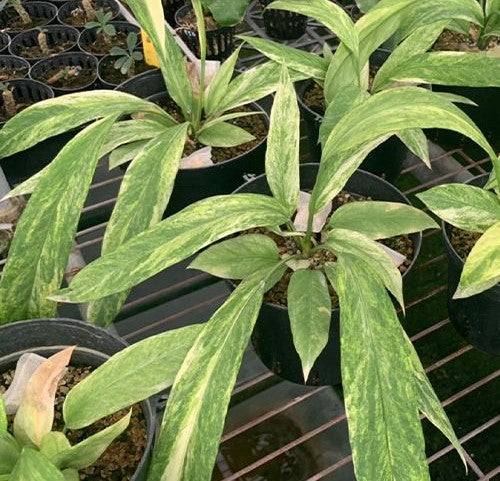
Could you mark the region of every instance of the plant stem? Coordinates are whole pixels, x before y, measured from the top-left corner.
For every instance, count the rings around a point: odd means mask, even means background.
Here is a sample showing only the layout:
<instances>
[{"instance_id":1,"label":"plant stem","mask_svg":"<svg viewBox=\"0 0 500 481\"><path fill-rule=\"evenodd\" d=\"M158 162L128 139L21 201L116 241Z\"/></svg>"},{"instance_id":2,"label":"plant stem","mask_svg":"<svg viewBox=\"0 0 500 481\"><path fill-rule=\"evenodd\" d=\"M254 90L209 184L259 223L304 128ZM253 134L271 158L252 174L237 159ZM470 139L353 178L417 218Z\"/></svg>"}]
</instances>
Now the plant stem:
<instances>
[{"instance_id":1,"label":"plant stem","mask_svg":"<svg viewBox=\"0 0 500 481\"><path fill-rule=\"evenodd\" d=\"M47 38L46 34L43 30L41 31L40 31L37 37L38 43L41 50L44 55L48 56L50 55L50 51L47 42Z\"/></svg>"},{"instance_id":2,"label":"plant stem","mask_svg":"<svg viewBox=\"0 0 500 481\"><path fill-rule=\"evenodd\" d=\"M33 22L32 21L28 13L22 5L20 1L17 1L13 3L13 7L16 11L20 18L23 25L29 25Z\"/></svg>"},{"instance_id":3,"label":"plant stem","mask_svg":"<svg viewBox=\"0 0 500 481\"><path fill-rule=\"evenodd\" d=\"M200 50L200 62L199 85L199 93L198 98L196 101L196 110L194 122L194 130L196 135L201 125L202 114L205 96L205 81L206 59L206 31L203 10L200 0L192 0L193 7L196 17Z\"/></svg>"},{"instance_id":4,"label":"plant stem","mask_svg":"<svg viewBox=\"0 0 500 481\"><path fill-rule=\"evenodd\" d=\"M92 4L92 0L82 0L82 5L86 16L89 21L94 19L96 15Z\"/></svg>"},{"instance_id":5,"label":"plant stem","mask_svg":"<svg viewBox=\"0 0 500 481\"><path fill-rule=\"evenodd\" d=\"M14 117L17 113L17 109L14 97L12 91L7 88L2 93L3 100L4 104L4 109L8 117L10 118Z\"/></svg>"}]
</instances>

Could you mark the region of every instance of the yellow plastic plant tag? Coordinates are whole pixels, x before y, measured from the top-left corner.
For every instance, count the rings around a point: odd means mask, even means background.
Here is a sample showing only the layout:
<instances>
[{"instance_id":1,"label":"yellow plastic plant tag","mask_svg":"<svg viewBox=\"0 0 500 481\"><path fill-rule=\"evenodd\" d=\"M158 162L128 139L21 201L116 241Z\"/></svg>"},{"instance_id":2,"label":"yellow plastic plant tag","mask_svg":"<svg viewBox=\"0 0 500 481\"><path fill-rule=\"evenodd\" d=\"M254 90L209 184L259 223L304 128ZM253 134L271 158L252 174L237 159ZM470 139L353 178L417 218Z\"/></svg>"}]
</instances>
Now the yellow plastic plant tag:
<instances>
[{"instance_id":1,"label":"yellow plastic plant tag","mask_svg":"<svg viewBox=\"0 0 500 481\"><path fill-rule=\"evenodd\" d=\"M143 46L144 59L147 64L152 66L159 67L159 61L153 44L151 40L145 31L141 29L141 34Z\"/></svg>"}]
</instances>

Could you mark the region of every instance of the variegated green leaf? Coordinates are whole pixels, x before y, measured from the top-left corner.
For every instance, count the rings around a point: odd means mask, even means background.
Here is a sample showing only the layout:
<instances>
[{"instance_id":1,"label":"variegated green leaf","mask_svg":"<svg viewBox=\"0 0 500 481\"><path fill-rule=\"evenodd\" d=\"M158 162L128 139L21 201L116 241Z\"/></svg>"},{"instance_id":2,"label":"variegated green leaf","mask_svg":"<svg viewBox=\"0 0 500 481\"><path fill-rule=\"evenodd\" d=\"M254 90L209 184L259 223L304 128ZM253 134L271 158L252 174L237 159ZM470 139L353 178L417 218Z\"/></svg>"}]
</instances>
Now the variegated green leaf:
<instances>
[{"instance_id":1,"label":"variegated green leaf","mask_svg":"<svg viewBox=\"0 0 500 481\"><path fill-rule=\"evenodd\" d=\"M272 61L285 65L289 68L300 72L319 81L323 81L325 77L328 66L328 61L323 58L319 55L311 53L276 42L266 39L256 37L244 36L238 36Z\"/></svg>"},{"instance_id":2,"label":"variegated green leaf","mask_svg":"<svg viewBox=\"0 0 500 481\"><path fill-rule=\"evenodd\" d=\"M374 7L378 2L378 0L356 0L356 4L360 10L361 12L366 13Z\"/></svg>"},{"instance_id":3,"label":"variegated green leaf","mask_svg":"<svg viewBox=\"0 0 500 481\"><path fill-rule=\"evenodd\" d=\"M150 140L139 140L130 143L122 145L113 150L109 156L109 168L110 170L133 160L136 156L140 154L146 146Z\"/></svg>"},{"instance_id":4,"label":"variegated green leaf","mask_svg":"<svg viewBox=\"0 0 500 481\"><path fill-rule=\"evenodd\" d=\"M305 381L307 381L311 369L328 342L332 307L330 295L325 277L319 270L299 269L292 274L287 291L288 307L290 322L294 345L300 357Z\"/></svg>"},{"instance_id":5,"label":"variegated green leaf","mask_svg":"<svg viewBox=\"0 0 500 481\"><path fill-rule=\"evenodd\" d=\"M477 106L477 103L463 96L458 95L448 92L436 92L437 94L446 99L454 103L459 103L469 105Z\"/></svg>"},{"instance_id":6,"label":"variegated green leaf","mask_svg":"<svg viewBox=\"0 0 500 481\"><path fill-rule=\"evenodd\" d=\"M171 385L187 353L191 348L203 325L192 325L160 334L138 342L119 352L94 371L69 392L65 400L63 408L63 415L67 429L81 429L104 417L119 411L162 391Z\"/></svg>"},{"instance_id":7,"label":"variegated green leaf","mask_svg":"<svg viewBox=\"0 0 500 481\"><path fill-rule=\"evenodd\" d=\"M420 210L412 206L400 203L376 201L361 201L348 203L342 206L334 212L327 227L334 229L347 229L361 233L372 239L382 239L400 235L418 232L432 228L439 228L439 225L429 216Z\"/></svg>"},{"instance_id":8,"label":"variegated green leaf","mask_svg":"<svg viewBox=\"0 0 500 481\"><path fill-rule=\"evenodd\" d=\"M72 302L91 301L127 289L197 252L204 247L231 234L251 228L272 225L280 225L290 219L279 204L274 198L256 194L235 194L228 196L216 196L193 204L145 232L140 234L113 252L100 258L83 269L73 280L69 289L64 290L52 297L59 300Z\"/></svg>"},{"instance_id":9,"label":"variegated green leaf","mask_svg":"<svg viewBox=\"0 0 500 481\"><path fill-rule=\"evenodd\" d=\"M480 87L500 87L500 59L493 57L481 52L477 53L465 52L432 52L412 56L392 69L388 75L387 81L422 83L428 83L442 85Z\"/></svg>"},{"instance_id":10,"label":"variegated green leaf","mask_svg":"<svg viewBox=\"0 0 500 481\"><path fill-rule=\"evenodd\" d=\"M24 447L18 462L8 480L11 481L66 481L64 476L44 455L33 449Z\"/></svg>"},{"instance_id":11,"label":"variegated green leaf","mask_svg":"<svg viewBox=\"0 0 500 481\"><path fill-rule=\"evenodd\" d=\"M324 245L325 248L332 251L339 258L343 258L344 256L355 257L371 268L377 276L386 287L394 296L404 310L404 302L402 288L402 279L401 274L394 262L387 252L384 251L382 247L367 236L359 232L346 229L336 228L330 232Z\"/></svg>"},{"instance_id":12,"label":"variegated green leaf","mask_svg":"<svg viewBox=\"0 0 500 481\"><path fill-rule=\"evenodd\" d=\"M398 132L396 135L406 146L412 153L423 161L428 168L432 168L430 160L429 149L429 143L427 138L424 132L420 129L408 129Z\"/></svg>"},{"instance_id":13,"label":"variegated green leaf","mask_svg":"<svg viewBox=\"0 0 500 481\"><path fill-rule=\"evenodd\" d=\"M318 212L339 193L349 178L365 157L358 152L367 151L372 141L376 147L377 141L385 136L403 130L415 128L444 128L459 132L470 138L483 148L491 157L496 157L494 152L481 132L463 112L450 102L428 90L417 87L402 87L377 93L353 109L338 122L324 146L319 173L312 195L310 206L313 212Z\"/></svg>"},{"instance_id":14,"label":"variegated green leaf","mask_svg":"<svg viewBox=\"0 0 500 481\"><path fill-rule=\"evenodd\" d=\"M454 299L459 299L469 297L484 291L496 285L500 280L500 221L496 221L480 238L470 252L465 263L458 288L454 295Z\"/></svg>"},{"instance_id":15,"label":"variegated green leaf","mask_svg":"<svg viewBox=\"0 0 500 481\"><path fill-rule=\"evenodd\" d=\"M299 173L300 115L295 90L289 76L287 68L283 65L281 81L276 93L272 110L269 130L265 163L266 177L274 197L280 202L284 209L290 216L295 212L299 199L300 184Z\"/></svg>"},{"instance_id":16,"label":"variegated green leaf","mask_svg":"<svg viewBox=\"0 0 500 481\"><path fill-rule=\"evenodd\" d=\"M447 19L418 28L394 50L378 71L373 82L372 91L376 92L391 85L393 76L392 73L400 64L404 63L418 54L424 53L433 45L448 23Z\"/></svg>"},{"instance_id":17,"label":"variegated green leaf","mask_svg":"<svg viewBox=\"0 0 500 481\"><path fill-rule=\"evenodd\" d=\"M65 481L80 481L80 477L77 470L71 469L66 469L68 470L63 470L62 473L64 475Z\"/></svg>"},{"instance_id":18,"label":"variegated green leaf","mask_svg":"<svg viewBox=\"0 0 500 481\"><path fill-rule=\"evenodd\" d=\"M327 0L309 0L306 2L302 0L275 0L266 8L273 9L279 9L291 11L297 13L313 18L327 27L333 33L356 55L358 54L359 42L356 30L353 22L347 13L338 5Z\"/></svg>"},{"instance_id":19,"label":"variegated green leaf","mask_svg":"<svg viewBox=\"0 0 500 481\"><path fill-rule=\"evenodd\" d=\"M7 432L7 425L8 425L6 412L5 409L5 404L3 398L3 397L0 393L0 435L1 435Z\"/></svg>"},{"instance_id":20,"label":"variegated green leaf","mask_svg":"<svg viewBox=\"0 0 500 481\"><path fill-rule=\"evenodd\" d=\"M485 7L485 12L487 16L500 12L500 0L486 0Z\"/></svg>"},{"instance_id":21,"label":"variegated green leaf","mask_svg":"<svg viewBox=\"0 0 500 481\"><path fill-rule=\"evenodd\" d=\"M434 187L425 192L416 195L431 211L450 224L461 229L478 232L484 232L500 220L500 201L496 195L481 188L469 185L457 184L447 184Z\"/></svg>"},{"instance_id":22,"label":"variegated green leaf","mask_svg":"<svg viewBox=\"0 0 500 481\"><path fill-rule=\"evenodd\" d=\"M171 392L148 476L148 481L209 481L211 477L231 393L239 370L242 357L261 306L264 288L264 280L252 280L241 283L225 303L210 319L187 356L179 372Z\"/></svg>"},{"instance_id":23,"label":"variegated green leaf","mask_svg":"<svg viewBox=\"0 0 500 481\"><path fill-rule=\"evenodd\" d=\"M15 466L21 453L21 447L13 436L7 432L3 432L5 433L0 434L0 475L7 475L11 473Z\"/></svg>"},{"instance_id":24,"label":"variegated green leaf","mask_svg":"<svg viewBox=\"0 0 500 481\"><path fill-rule=\"evenodd\" d=\"M206 8L209 9L218 25L223 26L234 26L243 20L247 8L250 0L233 0L229 2L222 0L201 0L201 4Z\"/></svg>"},{"instance_id":25,"label":"variegated green leaf","mask_svg":"<svg viewBox=\"0 0 500 481\"><path fill-rule=\"evenodd\" d=\"M198 133L197 140L202 144L214 147L234 147L251 141L255 139L254 136L242 128L227 122L219 122L203 127Z\"/></svg>"},{"instance_id":26,"label":"variegated green leaf","mask_svg":"<svg viewBox=\"0 0 500 481\"><path fill-rule=\"evenodd\" d=\"M96 122L82 131L64 147L48 168L45 174L40 180L24 212L19 221L0 282L0 324L25 319L52 317L56 311L56 303L47 299L48 295L60 287L71 248L73 244L79 218L97 163L102 145L117 117L112 116Z\"/></svg>"},{"instance_id":27,"label":"variegated green leaf","mask_svg":"<svg viewBox=\"0 0 500 481\"><path fill-rule=\"evenodd\" d=\"M233 112L226 114L220 116L206 122L201 126L200 132L210 127L229 120L256 115L262 115L265 113L262 111L254 111L248 112L247 110L243 112Z\"/></svg>"},{"instance_id":28,"label":"variegated green leaf","mask_svg":"<svg viewBox=\"0 0 500 481\"><path fill-rule=\"evenodd\" d=\"M184 123L166 130L146 144L140 153L128 168L121 185L119 194L104 236L102 250L103 255L112 252L126 241L156 224L161 220L168 203L171 194L186 140L188 124ZM121 308L128 295L128 291L98 300L89 305L87 313L88 320L100 326L106 326L111 323Z\"/></svg>"},{"instance_id":29,"label":"variegated green leaf","mask_svg":"<svg viewBox=\"0 0 500 481\"><path fill-rule=\"evenodd\" d=\"M48 138L67 131L84 124L92 120L108 116L129 114L137 112L156 112L162 117L164 111L158 106L150 102L122 92L105 90L70 94L37 103L24 110L8 121L0 132L0 157L5 157L24 150Z\"/></svg>"},{"instance_id":30,"label":"variegated green leaf","mask_svg":"<svg viewBox=\"0 0 500 481\"><path fill-rule=\"evenodd\" d=\"M270 237L259 234L248 234L246 235L237 237L223 241L210 247L198 255L196 259L188 267L192 269L197 269L225 279L243 279L247 277L260 269L269 267L280 260L278 248L276 244Z\"/></svg>"},{"instance_id":31,"label":"variegated green leaf","mask_svg":"<svg viewBox=\"0 0 500 481\"><path fill-rule=\"evenodd\" d=\"M42 439L40 446L40 452L45 456L53 463L55 457L61 452L66 450L72 446L64 433L56 431L51 431L46 434Z\"/></svg>"},{"instance_id":32,"label":"variegated green leaf","mask_svg":"<svg viewBox=\"0 0 500 481\"><path fill-rule=\"evenodd\" d=\"M425 444L418 414L419 405L414 388L413 366L407 355L406 339L392 303L377 275L360 259L347 254L339 258L336 267L333 271L335 288L339 296L341 331L341 367L348 426L356 476L358 480L392 481L399 480L430 481L425 451Z\"/></svg>"}]
</instances>

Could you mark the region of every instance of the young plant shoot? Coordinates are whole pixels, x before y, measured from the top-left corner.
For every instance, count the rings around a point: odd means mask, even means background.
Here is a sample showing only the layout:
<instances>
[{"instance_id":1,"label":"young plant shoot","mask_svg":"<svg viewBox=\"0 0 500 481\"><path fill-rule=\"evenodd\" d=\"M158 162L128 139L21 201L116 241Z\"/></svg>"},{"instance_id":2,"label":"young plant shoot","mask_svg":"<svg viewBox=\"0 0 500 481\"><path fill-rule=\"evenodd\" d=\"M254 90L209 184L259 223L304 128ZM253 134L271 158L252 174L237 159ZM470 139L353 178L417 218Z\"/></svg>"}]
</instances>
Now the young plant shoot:
<instances>
[{"instance_id":1,"label":"young plant shoot","mask_svg":"<svg viewBox=\"0 0 500 481\"><path fill-rule=\"evenodd\" d=\"M134 32L130 32L127 37L127 50L114 45L110 51L110 55L117 58L114 64L114 68L121 71L120 72L124 75L131 77L135 75L135 62L144 60L143 53L138 48L138 35Z\"/></svg>"},{"instance_id":2,"label":"young plant shoot","mask_svg":"<svg viewBox=\"0 0 500 481\"><path fill-rule=\"evenodd\" d=\"M116 29L114 25L110 23L113 16L112 12L105 13L102 9L95 12L95 21L90 21L85 24L85 29L96 29L96 34L101 35L104 40L108 43L111 41L111 37L114 37L116 34Z\"/></svg>"}]
</instances>

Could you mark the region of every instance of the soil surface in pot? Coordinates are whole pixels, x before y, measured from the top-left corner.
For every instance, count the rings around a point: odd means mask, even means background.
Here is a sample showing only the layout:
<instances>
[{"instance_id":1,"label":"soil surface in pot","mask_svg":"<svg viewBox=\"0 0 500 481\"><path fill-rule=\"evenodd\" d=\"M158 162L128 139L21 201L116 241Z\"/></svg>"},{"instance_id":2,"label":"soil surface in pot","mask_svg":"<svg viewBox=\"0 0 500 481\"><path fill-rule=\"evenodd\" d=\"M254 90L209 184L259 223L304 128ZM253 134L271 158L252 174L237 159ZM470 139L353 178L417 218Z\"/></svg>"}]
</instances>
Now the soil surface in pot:
<instances>
[{"instance_id":1,"label":"soil surface in pot","mask_svg":"<svg viewBox=\"0 0 500 481\"><path fill-rule=\"evenodd\" d=\"M479 39L480 32L478 26L474 24L471 24L469 36L450 30L444 30L443 32L433 46L433 50L438 51L451 51L474 52L479 52L480 50L477 43ZM493 50L499 46L499 37L491 37L489 44L485 50Z\"/></svg>"},{"instance_id":2,"label":"soil surface in pot","mask_svg":"<svg viewBox=\"0 0 500 481\"><path fill-rule=\"evenodd\" d=\"M262 142L266 137L268 132L268 128L262 115L257 114L246 117L242 117L230 120L229 123L233 124L246 130L253 135L255 139L239 146L227 148L212 148L212 159L214 163L219 163L239 156L251 150ZM161 100L158 104L172 116L177 122L184 122L184 118L178 106L169 97ZM187 156L205 146L199 143L191 142L186 144L183 156ZM243 106L224 113L241 112L252 112L254 110L247 106Z\"/></svg>"},{"instance_id":3,"label":"soil surface in pot","mask_svg":"<svg viewBox=\"0 0 500 481\"><path fill-rule=\"evenodd\" d=\"M103 80L115 85L118 85L134 76L147 71L156 68L147 64L143 61L135 61L134 69L133 73L131 70L128 74L122 74L119 69L114 68L114 64L117 58L118 57L107 58L102 61L99 72Z\"/></svg>"},{"instance_id":4,"label":"soil surface in pot","mask_svg":"<svg viewBox=\"0 0 500 481\"><path fill-rule=\"evenodd\" d=\"M460 229L456 227L447 225L446 229L448 237L454 249L459 256L465 261L478 240L482 235L481 233L468 231Z\"/></svg>"},{"instance_id":5,"label":"soil surface in pot","mask_svg":"<svg viewBox=\"0 0 500 481\"><path fill-rule=\"evenodd\" d=\"M23 23L20 17L13 17L7 21L5 27L1 29L6 32L9 32L9 30L13 30L20 31L27 30L35 27L42 26L47 24L48 20L47 18L34 17L30 17L31 21L30 23Z\"/></svg>"},{"instance_id":6,"label":"soil surface in pot","mask_svg":"<svg viewBox=\"0 0 500 481\"><path fill-rule=\"evenodd\" d=\"M70 12L68 16L62 19L65 23L70 25L77 26L84 26L87 22L95 20L95 18L88 18L84 9L80 5ZM106 13L114 13L112 8L109 6L105 6L99 5L92 1L94 12L98 10L102 10Z\"/></svg>"},{"instance_id":7,"label":"soil surface in pot","mask_svg":"<svg viewBox=\"0 0 500 481\"><path fill-rule=\"evenodd\" d=\"M10 200L8 208L0 210L0 260L6 259L15 231L17 224L27 202L18 197L16 197Z\"/></svg>"},{"instance_id":8,"label":"soil surface in pot","mask_svg":"<svg viewBox=\"0 0 500 481\"><path fill-rule=\"evenodd\" d=\"M35 100L25 101L20 103L16 102L14 97L9 89L9 91L3 92L0 96L0 122L5 122L16 115L18 113L36 102Z\"/></svg>"},{"instance_id":9,"label":"soil surface in pot","mask_svg":"<svg viewBox=\"0 0 500 481\"><path fill-rule=\"evenodd\" d=\"M0 67L0 82L11 79L18 78L22 78L26 77L29 69L25 67L3 66L5 67Z\"/></svg>"},{"instance_id":10,"label":"soil surface in pot","mask_svg":"<svg viewBox=\"0 0 500 481\"><path fill-rule=\"evenodd\" d=\"M198 31L195 12L191 10L183 16L180 20L178 28L175 30L187 30ZM207 31L216 30L221 28L217 23L211 14L205 14L204 17L206 28Z\"/></svg>"},{"instance_id":11,"label":"soil surface in pot","mask_svg":"<svg viewBox=\"0 0 500 481\"><path fill-rule=\"evenodd\" d=\"M402 274L407 270L414 258L414 250L413 243L408 235L402 235L386 239L380 241L381 243L405 256L407 260L398 268ZM244 232L241 234L256 233L267 235L275 241L279 249L280 255L288 254L291 255L301 253L300 248L294 239L289 237L282 237L269 231L264 228L255 228ZM289 268L277 284L264 295L264 301L278 305L287 306L287 291L291 276L293 271ZM334 262L336 259L335 255L328 251L324 250L316 253L310 261L309 269L314 270L318 270L322 268L326 262ZM332 213L344 204L364 200L371 200L370 198L352 194L342 191L333 201ZM339 304L338 296L329 283L328 285L332 303L332 308L337 308ZM319 243L320 242L322 233L313 234ZM330 214L325 225L327 225L332 214ZM237 283L240 281L232 281Z\"/></svg>"},{"instance_id":12,"label":"soil surface in pot","mask_svg":"<svg viewBox=\"0 0 500 481\"><path fill-rule=\"evenodd\" d=\"M133 408L130 424L126 431L119 436L93 465L79 472L81 481L126 481L131 479L144 453L147 436L146 422L140 404L135 404ZM55 416L53 430L62 431L64 427L62 408L66 394L92 371L92 367L74 367L70 366L59 383L56 395ZM103 419L84 429L75 431L69 430L66 434L71 444L73 445L106 428L121 419L129 411L125 409ZM0 392L5 392L12 380L14 369L0 375Z\"/></svg>"},{"instance_id":13,"label":"soil surface in pot","mask_svg":"<svg viewBox=\"0 0 500 481\"><path fill-rule=\"evenodd\" d=\"M95 78L95 70L91 68L83 68L79 66L59 66L49 70L39 77L40 80L52 87L58 88L77 89L82 88L90 84Z\"/></svg>"},{"instance_id":14,"label":"soil surface in pot","mask_svg":"<svg viewBox=\"0 0 500 481\"><path fill-rule=\"evenodd\" d=\"M55 44L47 43L48 50L45 50L40 47L40 45L28 46L24 46L20 47L19 51L19 55L24 58L31 59L40 58L44 58L52 56L57 54L62 53L70 49L74 45L74 41L68 40L61 43Z\"/></svg>"},{"instance_id":15,"label":"soil surface in pot","mask_svg":"<svg viewBox=\"0 0 500 481\"><path fill-rule=\"evenodd\" d=\"M87 44L81 46L87 51L96 54L103 55L108 54L112 47L117 46L126 49L127 47L127 33L123 32L118 32L113 36L108 35L103 32L97 33L97 35L95 40Z\"/></svg>"}]
</instances>

